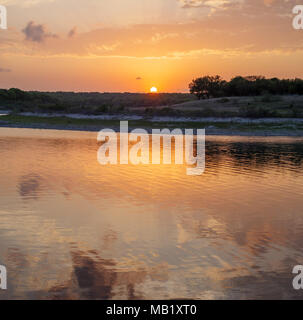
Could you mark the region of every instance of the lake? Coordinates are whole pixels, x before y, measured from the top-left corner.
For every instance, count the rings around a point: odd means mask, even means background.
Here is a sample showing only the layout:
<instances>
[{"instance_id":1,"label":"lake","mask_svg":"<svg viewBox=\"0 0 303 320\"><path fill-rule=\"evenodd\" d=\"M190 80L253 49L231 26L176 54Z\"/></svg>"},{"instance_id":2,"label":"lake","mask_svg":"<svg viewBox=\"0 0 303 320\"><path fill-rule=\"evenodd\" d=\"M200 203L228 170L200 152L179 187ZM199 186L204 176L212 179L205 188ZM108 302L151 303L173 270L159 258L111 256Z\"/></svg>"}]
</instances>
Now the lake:
<instances>
[{"instance_id":1,"label":"lake","mask_svg":"<svg viewBox=\"0 0 303 320\"><path fill-rule=\"evenodd\" d=\"M0 291L0 299L240 299L303 299L303 293L292 288L293 267L303 262L303 138L213 136L206 139L206 170L202 176L186 176L186 165L100 165L97 160L97 133L86 132L0 128L0 263L8 268L8 291Z\"/></svg>"}]
</instances>

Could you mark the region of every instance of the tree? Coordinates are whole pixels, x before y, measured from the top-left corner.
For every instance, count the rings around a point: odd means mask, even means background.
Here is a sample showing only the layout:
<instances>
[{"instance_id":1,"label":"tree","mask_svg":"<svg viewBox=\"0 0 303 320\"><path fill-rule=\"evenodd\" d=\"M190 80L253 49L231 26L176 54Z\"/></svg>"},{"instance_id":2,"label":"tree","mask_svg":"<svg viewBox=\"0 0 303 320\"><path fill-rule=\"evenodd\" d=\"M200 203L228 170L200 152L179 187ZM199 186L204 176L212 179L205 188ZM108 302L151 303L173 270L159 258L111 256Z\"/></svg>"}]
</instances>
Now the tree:
<instances>
[{"instance_id":1,"label":"tree","mask_svg":"<svg viewBox=\"0 0 303 320\"><path fill-rule=\"evenodd\" d=\"M195 94L198 98L198 99L205 98L216 97L220 96L221 93L223 88L224 82L219 75L215 75L217 76L206 76L194 79L192 81L189 85L190 92L191 94Z\"/></svg>"},{"instance_id":2,"label":"tree","mask_svg":"<svg viewBox=\"0 0 303 320\"><path fill-rule=\"evenodd\" d=\"M235 76L237 77L232 78L228 84L227 89L227 94L230 96L245 96L250 95L251 88L250 84L254 82L248 80L249 77Z\"/></svg>"}]
</instances>

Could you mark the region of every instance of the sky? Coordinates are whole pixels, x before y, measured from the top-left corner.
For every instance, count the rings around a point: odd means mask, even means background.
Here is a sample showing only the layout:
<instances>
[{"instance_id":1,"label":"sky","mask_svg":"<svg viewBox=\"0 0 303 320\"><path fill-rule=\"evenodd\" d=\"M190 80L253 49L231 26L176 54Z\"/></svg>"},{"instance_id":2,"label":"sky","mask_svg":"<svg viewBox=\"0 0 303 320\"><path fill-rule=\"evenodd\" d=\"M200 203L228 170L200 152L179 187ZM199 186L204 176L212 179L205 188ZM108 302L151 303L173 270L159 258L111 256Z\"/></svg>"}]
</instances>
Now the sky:
<instances>
[{"instance_id":1,"label":"sky","mask_svg":"<svg viewBox=\"0 0 303 320\"><path fill-rule=\"evenodd\" d=\"M298 77L303 78L303 30L295 30L292 26L293 15L292 10L296 4L303 4L303 0L0 0L0 5L5 5L8 12L8 30L0 30L0 88L16 87L25 90L58 91L147 92L152 86L156 86L160 92L187 92L190 81L195 77L218 74L227 80L238 75L263 75L267 77L293 78Z\"/></svg>"}]
</instances>

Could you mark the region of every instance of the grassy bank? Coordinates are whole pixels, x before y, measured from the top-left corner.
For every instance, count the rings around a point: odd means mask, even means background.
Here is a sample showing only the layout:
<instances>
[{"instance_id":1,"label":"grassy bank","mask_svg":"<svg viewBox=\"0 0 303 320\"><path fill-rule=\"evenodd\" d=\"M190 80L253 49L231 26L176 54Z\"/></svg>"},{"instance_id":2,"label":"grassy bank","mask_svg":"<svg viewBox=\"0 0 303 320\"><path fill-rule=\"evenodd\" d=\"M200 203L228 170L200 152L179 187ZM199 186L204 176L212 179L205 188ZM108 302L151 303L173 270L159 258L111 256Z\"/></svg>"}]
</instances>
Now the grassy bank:
<instances>
[{"instance_id":1,"label":"grassy bank","mask_svg":"<svg viewBox=\"0 0 303 320\"><path fill-rule=\"evenodd\" d=\"M200 128L205 128L207 134L255 135L266 135L303 136L303 123L294 123L290 121L267 123L258 123L254 122L248 123L224 122L201 121L197 122L186 121L182 122L176 121L177 122L171 121L167 122L163 121L141 120L131 120L129 123L129 129L139 128L143 128L151 132L151 129L156 128L162 129L163 128L179 128L183 129L187 128L191 128L195 129ZM119 130L120 120L81 119L77 119L65 117L44 117L34 116L12 115L10 114L0 117L0 127L30 128L51 129L66 130L74 130L97 131L105 128L109 128Z\"/></svg>"},{"instance_id":2,"label":"grassy bank","mask_svg":"<svg viewBox=\"0 0 303 320\"><path fill-rule=\"evenodd\" d=\"M17 114L27 112L36 113L50 113L96 115L138 115L146 117L166 116L177 117L189 117L193 118L206 117L233 117L256 118L303 118L303 94L297 94L279 93L272 94L268 92L256 95L245 95L245 89L242 94L231 91L236 95L230 96L198 100L194 95L182 93L162 93L156 94L122 93L85 93L63 92L28 92L17 89L10 89L8 90L0 89L0 109L5 109Z\"/></svg>"},{"instance_id":3,"label":"grassy bank","mask_svg":"<svg viewBox=\"0 0 303 320\"><path fill-rule=\"evenodd\" d=\"M42 93L36 93L30 101L20 99L0 102L0 108L8 110L12 113L19 114L25 112L55 114L53 113L63 114L102 115L134 115L146 117L154 117L161 116L198 118L205 117L241 117L254 119L261 118L303 118L303 95L274 95L266 94L259 96L228 97L197 100L192 96L184 94L161 94L157 95L139 94L83 94L61 93L47 94L45 98ZM50 102L49 99L54 99L58 102Z\"/></svg>"}]
</instances>

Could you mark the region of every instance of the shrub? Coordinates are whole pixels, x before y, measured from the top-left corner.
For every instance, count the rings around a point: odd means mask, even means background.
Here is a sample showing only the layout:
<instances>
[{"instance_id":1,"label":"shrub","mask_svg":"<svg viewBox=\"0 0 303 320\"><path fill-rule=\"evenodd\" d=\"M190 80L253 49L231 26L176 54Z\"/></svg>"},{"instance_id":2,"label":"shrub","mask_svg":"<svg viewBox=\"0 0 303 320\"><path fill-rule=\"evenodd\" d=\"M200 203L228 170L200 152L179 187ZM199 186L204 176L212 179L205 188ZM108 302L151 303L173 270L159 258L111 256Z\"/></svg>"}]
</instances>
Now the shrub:
<instances>
[{"instance_id":1,"label":"shrub","mask_svg":"<svg viewBox=\"0 0 303 320\"><path fill-rule=\"evenodd\" d=\"M221 103L226 103L230 101L228 98L223 98L218 101Z\"/></svg>"},{"instance_id":2,"label":"shrub","mask_svg":"<svg viewBox=\"0 0 303 320\"><path fill-rule=\"evenodd\" d=\"M245 106L240 109L240 115L245 117L252 118L260 118L277 117L278 115L276 111L277 110L271 110L261 106L262 107Z\"/></svg>"}]
</instances>

